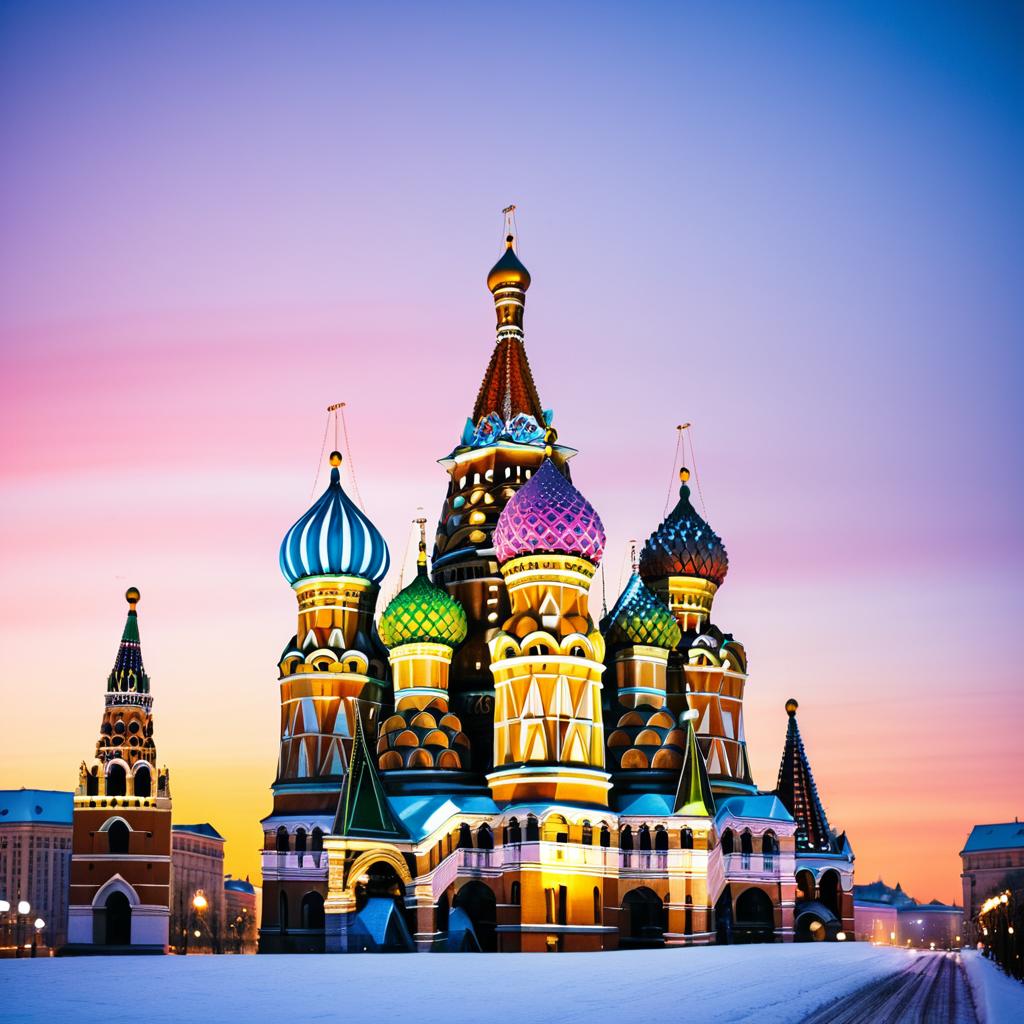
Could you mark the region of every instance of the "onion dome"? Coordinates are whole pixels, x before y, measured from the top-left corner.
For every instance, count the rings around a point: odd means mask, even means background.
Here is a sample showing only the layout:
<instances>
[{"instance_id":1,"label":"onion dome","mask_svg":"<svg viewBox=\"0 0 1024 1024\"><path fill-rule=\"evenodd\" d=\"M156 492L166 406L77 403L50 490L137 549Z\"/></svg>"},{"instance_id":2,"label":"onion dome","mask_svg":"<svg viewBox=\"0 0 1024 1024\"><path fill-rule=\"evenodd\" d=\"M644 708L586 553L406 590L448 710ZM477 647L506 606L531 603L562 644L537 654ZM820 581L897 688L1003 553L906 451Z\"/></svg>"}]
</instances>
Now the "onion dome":
<instances>
[{"instance_id":1,"label":"onion dome","mask_svg":"<svg viewBox=\"0 0 1024 1024\"><path fill-rule=\"evenodd\" d=\"M514 287L524 292L528 289L531 283L531 277L528 270L519 259L513 248L514 236L510 234L506 238L506 250L489 272L487 279L487 287L493 293L499 288L509 286Z\"/></svg>"},{"instance_id":2,"label":"onion dome","mask_svg":"<svg viewBox=\"0 0 1024 1024\"><path fill-rule=\"evenodd\" d=\"M728 570L728 556L722 540L692 506L688 485L689 471L683 467L680 472L681 485L679 502L648 540L640 556L639 569L644 581L674 576L692 576L708 580L717 586L722 583Z\"/></svg>"},{"instance_id":3,"label":"onion dome","mask_svg":"<svg viewBox=\"0 0 1024 1024\"><path fill-rule=\"evenodd\" d=\"M554 465L550 458L546 458L541 466L507 503L498 520L493 536L495 551L501 563L525 555L541 553L557 553L578 556L596 565L600 562L606 538L600 517L594 508Z\"/></svg>"},{"instance_id":4,"label":"onion dome","mask_svg":"<svg viewBox=\"0 0 1024 1024\"><path fill-rule=\"evenodd\" d=\"M339 467L343 457L336 451L331 453L331 474L329 486L317 501L288 531L281 544L279 562L283 574L292 586L303 577L324 575L348 575L360 577L378 583L388 571L390 558L386 542L374 525L341 488Z\"/></svg>"},{"instance_id":5,"label":"onion dome","mask_svg":"<svg viewBox=\"0 0 1024 1024\"><path fill-rule=\"evenodd\" d=\"M462 605L444 590L431 582L427 574L425 564L420 564L416 578L389 603L382 616L379 626L380 637L388 649L414 642L435 642L455 648L465 639L467 632L467 617Z\"/></svg>"},{"instance_id":6,"label":"onion dome","mask_svg":"<svg viewBox=\"0 0 1024 1024\"><path fill-rule=\"evenodd\" d=\"M657 647L672 650L679 644L681 637L680 627L668 608L649 590L637 574L633 573L614 607L601 624L601 629L611 645L640 645Z\"/></svg>"},{"instance_id":7,"label":"onion dome","mask_svg":"<svg viewBox=\"0 0 1024 1024\"><path fill-rule=\"evenodd\" d=\"M395 712L382 722L376 748L380 770L429 769L462 770L470 765L470 742L463 730L459 717L450 711L442 701L435 699L423 709L407 708Z\"/></svg>"},{"instance_id":8,"label":"onion dome","mask_svg":"<svg viewBox=\"0 0 1024 1024\"><path fill-rule=\"evenodd\" d=\"M609 766L614 770L680 770L683 764L686 747L686 733L677 723L669 709L642 706L623 712L607 739Z\"/></svg>"},{"instance_id":9,"label":"onion dome","mask_svg":"<svg viewBox=\"0 0 1024 1024\"><path fill-rule=\"evenodd\" d=\"M150 681L143 664L137 614L137 604L140 599L140 591L132 586L126 591L125 598L129 606L126 621L114 666L108 678L107 692L130 692L149 693Z\"/></svg>"}]
</instances>

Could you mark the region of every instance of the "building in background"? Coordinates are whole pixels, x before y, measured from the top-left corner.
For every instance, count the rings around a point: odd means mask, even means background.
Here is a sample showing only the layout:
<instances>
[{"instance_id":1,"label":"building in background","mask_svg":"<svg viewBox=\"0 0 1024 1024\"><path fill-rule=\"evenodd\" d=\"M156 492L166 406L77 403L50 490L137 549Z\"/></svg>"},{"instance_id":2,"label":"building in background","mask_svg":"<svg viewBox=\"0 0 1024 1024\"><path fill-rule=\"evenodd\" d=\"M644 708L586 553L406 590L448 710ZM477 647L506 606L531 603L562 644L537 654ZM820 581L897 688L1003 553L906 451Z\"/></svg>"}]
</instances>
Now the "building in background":
<instances>
[{"instance_id":1,"label":"building in background","mask_svg":"<svg viewBox=\"0 0 1024 1024\"><path fill-rule=\"evenodd\" d=\"M937 900L922 904L903 891L899 883L893 888L879 880L871 884L855 886L853 895L856 937L864 941L918 948L956 949L963 944L965 934L962 927L963 907L944 904Z\"/></svg>"},{"instance_id":2,"label":"building in background","mask_svg":"<svg viewBox=\"0 0 1024 1024\"><path fill-rule=\"evenodd\" d=\"M260 907L259 892L247 877L243 880L227 875L224 884L226 926L225 930L224 951L247 954L257 952L258 926Z\"/></svg>"},{"instance_id":3,"label":"building in background","mask_svg":"<svg viewBox=\"0 0 1024 1024\"><path fill-rule=\"evenodd\" d=\"M139 591L132 587L125 594L129 609L115 664L109 676L95 758L91 766L82 761L74 799L71 877L67 953L162 953L167 951L170 909L171 837L171 802L168 772L157 768L150 681L143 664L137 614Z\"/></svg>"},{"instance_id":4,"label":"building in background","mask_svg":"<svg viewBox=\"0 0 1024 1024\"><path fill-rule=\"evenodd\" d=\"M71 858L73 793L68 792L26 789L0 791L0 948L8 948L18 943L20 931L22 945L35 937L38 945L56 949L66 943L69 875ZM24 901L29 903L28 913L18 915L18 905ZM37 929L34 924L40 920L44 923Z\"/></svg>"},{"instance_id":5,"label":"building in background","mask_svg":"<svg viewBox=\"0 0 1024 1024\"><path fill-rule=\"evenodd\" d=\"M1015 818L1013 822L978 825L974 826L961 853L963 894L964 932L972 942L976 942L975 923L979 909L988 897L1003 890L1024 890L1024 825Z\"/></svg>"},{"instance_id":6,"label":"building in background","mask_svg":"<svg viewBox=\"0 0 1024 1024\"><path fill-rule=\"evenodd\" d=\"M210 823L173 825L172 838L172 903L170 943L179 952L220 952L223 946L225 925L224 858L224 839Z\"/></svg>"},{"instance_id":7,"label":"building in background","mask_svg":"<svg viewBox=\"0 0 1024 1024\"><path fill-rule=\"evenodd\" d=\"M527 359L522 322L531 276L518 258L510 229L504 251L486 279L497 316L496 340L475 403L454 449L441 460L449 478L428 567L423 517L417 575L375 616L390 556L383 536L341 485L342 453L332 452L329 487L284 535L279 564L297 599L297 629L279 658L279 755L271 815L264 819L262 951L450 950L567 951L696 944L853 938L853 852L845 836L832 830L816 791L790 701L788 733L777 788L766 793L751 778L743 719L747 666L744 645L714 622L714 599L729 569L725 545L695 506L684 467L678 501L634 558L633 575L610 611L596 616L589 602L606 544L600 515L572 483L570 448L558 443L551 410L542 405ZM585 364L577 360L568 386L587 387Z\"/></svg>"}]
</instances>

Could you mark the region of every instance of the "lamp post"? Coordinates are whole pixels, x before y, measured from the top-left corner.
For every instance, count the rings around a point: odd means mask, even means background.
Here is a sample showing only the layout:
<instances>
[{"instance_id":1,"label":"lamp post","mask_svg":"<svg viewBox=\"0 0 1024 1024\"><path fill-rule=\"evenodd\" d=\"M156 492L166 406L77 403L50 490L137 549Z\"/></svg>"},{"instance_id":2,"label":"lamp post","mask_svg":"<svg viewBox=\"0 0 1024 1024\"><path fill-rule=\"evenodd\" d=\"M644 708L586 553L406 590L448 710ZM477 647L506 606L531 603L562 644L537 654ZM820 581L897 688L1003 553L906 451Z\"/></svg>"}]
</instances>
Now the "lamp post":
<instances>
[{"instance_id":1,"label":"lamp post","mask_svg":"<svg viewBox=\"0 0 1024 1024\"><path fill-rule=\"evenodd\" d=\"M21 957L23 954L23 945L24 923L31 911L30 903L26 900L20 900L17 905L17 935L16 940L17 944L16 957Z\"/></svg>"},{"instance_id":2,"label":"lamp post","mask_svg":"<svg viewBox=\"0 0 1024 1024\"><path fill-rule=\"evenodd\" d=\"M202 914L208 906L208 901L203 890L201 889L195 892L191 903L193 920L191 926L186 929L186 953L187 955L189 937L188 932L191 931L194 938L199 939L201 936L201 930L197 926L203 923Z\"/></svg>"},{"instance_id":3,"label":"lamp post","mask_svg":"<svg viewBox=\"0 0 1024 1024\"><path fill-rule=\"evenodd\" d=\"M45 922L41 917L37 917L34 922L34 931L31 950L31 957L34 958L37 956L37 950L38 940L43 928L45 927Z\"/></svg>"},{"instance_id":4,"label":"lamp post","mask_svg":"<svg viewBox=\"0 0 1024 1024\"><path fill-rule=\"evenodd\" d=\"M0 932L0 946L6 946L9 935L10 927L9 915L11 909L11 905L9 901L5 899L0 899L0 921L2 921L2 932Z\"/></svg>"}]
</instances>

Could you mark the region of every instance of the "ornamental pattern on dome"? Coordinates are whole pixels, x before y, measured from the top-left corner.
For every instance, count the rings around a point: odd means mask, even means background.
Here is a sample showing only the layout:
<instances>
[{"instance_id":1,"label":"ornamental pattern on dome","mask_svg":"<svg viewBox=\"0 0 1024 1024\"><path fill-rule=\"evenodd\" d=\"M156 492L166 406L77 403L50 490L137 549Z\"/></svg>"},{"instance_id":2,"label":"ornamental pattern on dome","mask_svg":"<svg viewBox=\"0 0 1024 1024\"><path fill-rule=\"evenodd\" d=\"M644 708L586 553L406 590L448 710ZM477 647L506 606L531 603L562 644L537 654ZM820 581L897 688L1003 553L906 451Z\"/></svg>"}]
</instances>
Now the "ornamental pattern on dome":
<instances>
[{"instance_id":1,"label":"ornamental pattern on dome","mask_svg":"<svg viewBox=\"0 0 1024 1024\"><path fill-rule=\"evenodd\" d=\"M339 468L341 457L336 451L331 457L332 466L329 486L320 498L288 531L281 544L279 562L283 574L292 586L302 578L321 575L352 575L378 583L388 571L391 560L385 540L373 524L346 494L341 485Z\"/></svg>"},{"instance_id":2,"label":"ornamental pattern on dome","mask_svg":"<svg viewBox=\"0 0 1024 1024\"><path fill-rule=\"evenodd\" d=\"M692 576L708 580L717 586L723 582L728 570L728 556L722 540L692 506L690 499L690 490L686 483L688 471L684 469L681 473L682 484L678 503L648 540L641 554L639 564L640 573L645 581L673 576Z\"/></svg>"},{"instance_id":3,"label":"ornamental pattern on dome","mask_svg":"<svg viewBox=\"0 0 1024 1024\"><path fill-rule=\"evenodd\" d=\"M633 573L614 607L601 624L601 629L611 645L641 645L658 647L670 650L675 649L681 638L681 630L675 618L668 609L646 586L637 574Z\"/></svg>"},{"instance_id":4,"label":"ornamental pattern on dome","mask_svg":"<svg viewBox=\"0 0 1024 1024\"><path fill-rule=\"evenodd\" d=\"M467 617L462 605L441 588L434 585L426 574L425 567L421 567L415 579L392 600L383 613L379 626L380 637L387 647L393 648L403 644L418 642L435 642L455 648L465 639L467 632Z\"/></svg>"},{"instance_id":5,"label":"ornamental pattern on dome","mask_svg":"<svg viewBox=\"0 0 1024 1024\"><path fill-rule=\"evenodd\" d=\"M596 565L600 562L605 542L605 531L599 515L590 503L556 468L549 457L531 478L509 501L499 518L493 535L496 554L502 563L524 555L540 553L558 553L578 556Z\"/></svg>"}]
</instances>

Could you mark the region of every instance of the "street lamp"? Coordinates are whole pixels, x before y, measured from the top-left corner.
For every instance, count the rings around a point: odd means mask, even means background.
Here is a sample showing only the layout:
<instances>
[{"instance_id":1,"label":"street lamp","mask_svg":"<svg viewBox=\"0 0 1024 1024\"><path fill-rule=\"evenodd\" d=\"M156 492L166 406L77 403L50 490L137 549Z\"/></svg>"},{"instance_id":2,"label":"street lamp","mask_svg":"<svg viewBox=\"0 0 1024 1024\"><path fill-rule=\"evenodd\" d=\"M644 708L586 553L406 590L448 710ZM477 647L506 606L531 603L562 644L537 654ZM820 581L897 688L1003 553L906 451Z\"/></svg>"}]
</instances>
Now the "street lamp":
<instances>
[{"instance_id":1,"label":"street lamp","mask_svg":"<svg viewBox=\"0 0 1024 1024\"><path fill-rule=\"evenodd\" d=\"M41 917L37 917L34 922L34 927L35 931L33 937L31 952L31 957L36 957L37 951L38 940L42 930L45 926L45 922Z\"/></svg>"},{"instance_id":2,"label":"street lamp","mask_svg":"<svg viewBox=\"0 0 1024 1024\"><path fill-rule=\"evenodd\" d=\"M23 941L24 919L30 914L31 910L30 903L26 900L20 900L17 905L17 929L16 944L17 942L16 956L19 957L23 955Z\"/></svg>"}]
</instances>

